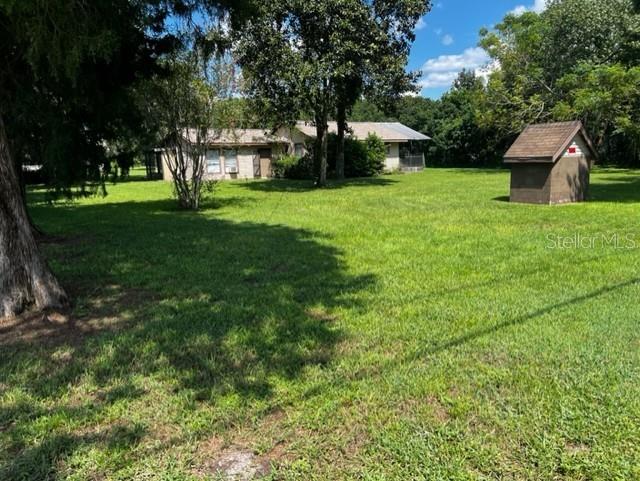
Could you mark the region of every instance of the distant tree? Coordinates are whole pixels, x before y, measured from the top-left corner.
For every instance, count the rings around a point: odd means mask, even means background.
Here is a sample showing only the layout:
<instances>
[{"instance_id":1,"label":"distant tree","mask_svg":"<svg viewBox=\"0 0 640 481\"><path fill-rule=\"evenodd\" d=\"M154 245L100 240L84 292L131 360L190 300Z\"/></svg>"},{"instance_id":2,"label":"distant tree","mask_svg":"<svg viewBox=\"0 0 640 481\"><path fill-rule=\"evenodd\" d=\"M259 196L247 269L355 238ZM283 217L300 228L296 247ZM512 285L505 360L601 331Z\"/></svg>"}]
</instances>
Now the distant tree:
<instances>
[{"instance_id":1,"label":"distant tree","mask_svg":"<svg viewBox=\"0 0 640 481\"><path fill-rule=\"evenodd\" d=\"M628 165L640 157L640 67L628 68L619 64L595 67L590 64L585 64L574 73L564 76L559 85L567 92L564 100L558 103L554 109L554 117L560 119L581 119L595 134L593 139L600 152L605 154L606 160L622 165Z\"/></svg>"},{"instance_id":2,"label":"distant tree","mask_svg":"<svg viewBox=\"0 0 640 481\"><path fill-rule=\"evenodd\" d=\"M350 120L356 122L381 122L389 120L391 117L384 112L375 104L371 101L366 99L359 99L354 105L351 112Z\"/></svg>"},{"instance_id":3,"label":"distant tree","mask_svg":"<svg viewBox=\"0 0 640 481\"><path fill-rule=\"evenodd\" d=\"M613 79L607 73L609 67L618 66L627 69L638 64L640 48L640 17L634 10L632 0L552 0L542 14L528 12L519 16L509 15L491 31L481 31L481 44L500 67L490 76L482 110L483 125L496 131L499 145L513 138L526 124L579 117L585 121L587 129L593 137L600 140L601 154L610 158L630 158L637 163L639 155L630 148L634 144L631 129L615 130L616 139L613 144L604 141L614 134L613 123L596 121L601 116L603 84L597 85L596 78L608 85ZM636 102L625 96L620 102L630 106ZM579 85L585 78L589 80L583 87L592 86L590 93Z\"/></svg>"}]
</instances>

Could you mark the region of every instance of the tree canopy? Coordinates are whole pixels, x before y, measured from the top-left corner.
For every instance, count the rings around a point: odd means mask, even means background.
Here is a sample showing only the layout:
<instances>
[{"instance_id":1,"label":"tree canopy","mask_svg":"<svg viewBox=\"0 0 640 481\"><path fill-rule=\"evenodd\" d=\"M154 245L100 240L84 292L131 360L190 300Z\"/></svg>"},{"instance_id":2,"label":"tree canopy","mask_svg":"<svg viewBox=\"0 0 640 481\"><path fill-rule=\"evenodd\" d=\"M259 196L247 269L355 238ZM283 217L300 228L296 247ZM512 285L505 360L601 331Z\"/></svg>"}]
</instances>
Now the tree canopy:
<instances>
[{"instance_id":1,"label":"tree canopy","mask_svg":"<svg viewBox=\"0 0 640 481\"><path fill-rule=\"evenodd\" d=\"M397 96L409 90L415 77L404 71L416 21L428 10L430 2L425 0L406 0L402 2L349 0L324 0L320 1L280 0L262 4L253 20L248 23L238 37L239 61L248 82L250 95L261 101L274 126L293 123L301 117L310 116L315 123L317 131L315 151L319 182L323 184L326 179L327 120L332 116L344 117L364 90L376 93L386 98Z\"/></svg>"},{"instance_id":2,"label":"tree canopy","mask_svg":"<svg viewBox=\"0 0 640 481\"><path fill-rule=\"evenodd\" d=\"M109 2L89 2L77 0L4 0L0 5L0 120L0 317L12 316L31 306L41 309L64 307L68 298L39 253L20 184L21 165L27 161L44 165L55 186L62 190L72 183L95 181L99 187L107 171L106 146L113 140L121 141L139 124L131 97L131 87L138 81L156 72L163 55L177 47L180 39L167 27L171 19L184 18L191 19L204 13L219 15L227 8L233 12L250 11L250 5L245 1L215 0L190 1L184 0L116 0ZM201 33L191 28L194 39Z\"/></svg>"},{"instance_id":3,"label":"tree canopy","mask_svg":"<svg viewBox=\"0 0 640 481\"><path fill-rule=\"evenodd\" d=\"M505 150L527 124L532 123L579 119L584 123L599 152L601 162L621 165L640 166L638 126L640 122L638 70L640 63L640 16L637 12L637 3L630 0L552 0L541 14L526 12L521 15L509 14L491 30L483 29L480 33L480 43L491 59L492 72L485 83L472 72L463 72L451 89L437 101L412 99L399 102L399 109L382 115L368 103L360 104L353 113L362 120L397 119L433 138L429 146L428 162L434 165L500 165Z\"/></svg>"}]
</instances>

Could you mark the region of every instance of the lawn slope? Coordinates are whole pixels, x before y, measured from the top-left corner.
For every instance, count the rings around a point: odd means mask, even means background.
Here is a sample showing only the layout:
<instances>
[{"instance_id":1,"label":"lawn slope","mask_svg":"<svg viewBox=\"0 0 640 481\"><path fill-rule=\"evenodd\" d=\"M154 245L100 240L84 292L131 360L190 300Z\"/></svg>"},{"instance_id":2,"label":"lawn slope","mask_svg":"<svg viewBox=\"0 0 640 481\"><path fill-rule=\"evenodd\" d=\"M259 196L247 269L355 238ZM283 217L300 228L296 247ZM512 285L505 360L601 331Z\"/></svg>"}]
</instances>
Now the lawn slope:
<instances>
[{"instance_id":1,"label":"lawn slope","mask_svg":"<svg viewBox=\"0 0 640 481\"><path fill-rule=\"evenodd\" d=\"M55 238L42 245L52 267L76 301L69 318L33 316L0 327L0 479L173 479L214 479L218 459L231 450L246 450L272 469L267 479L462 480L604 480L640 478L640 172L604 169L594 174L590 203L549 207L506 203L509 179L505 171L429 170L419 174L350 181L316 191L304 182L225 182L200 214L175 211L170 186L162 182L131 181L108 187L109 196L48 205L40 191L31 193L31 211L36 222ZM581 248L571 248L571 239L586 239Z\"/></svg>"}]
</instances>

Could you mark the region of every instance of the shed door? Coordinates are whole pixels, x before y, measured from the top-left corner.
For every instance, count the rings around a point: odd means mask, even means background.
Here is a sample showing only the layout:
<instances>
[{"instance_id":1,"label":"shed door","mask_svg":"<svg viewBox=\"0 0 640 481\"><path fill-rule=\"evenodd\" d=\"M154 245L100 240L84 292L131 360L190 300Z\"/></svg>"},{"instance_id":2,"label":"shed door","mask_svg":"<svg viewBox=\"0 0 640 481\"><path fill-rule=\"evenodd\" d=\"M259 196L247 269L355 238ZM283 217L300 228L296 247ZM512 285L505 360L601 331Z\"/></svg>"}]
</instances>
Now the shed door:
<instances>
[{"instance_id":1,"label":"shed door","mask_svg":"<svg viewBox=\"0 0 640 481\"><path fill-rule=\"evenodd\" d=\"M259 149L259 158L260 176L264 178L271 177L272 173L271 174L272 149Z\"/></svg>"}]
</instances>

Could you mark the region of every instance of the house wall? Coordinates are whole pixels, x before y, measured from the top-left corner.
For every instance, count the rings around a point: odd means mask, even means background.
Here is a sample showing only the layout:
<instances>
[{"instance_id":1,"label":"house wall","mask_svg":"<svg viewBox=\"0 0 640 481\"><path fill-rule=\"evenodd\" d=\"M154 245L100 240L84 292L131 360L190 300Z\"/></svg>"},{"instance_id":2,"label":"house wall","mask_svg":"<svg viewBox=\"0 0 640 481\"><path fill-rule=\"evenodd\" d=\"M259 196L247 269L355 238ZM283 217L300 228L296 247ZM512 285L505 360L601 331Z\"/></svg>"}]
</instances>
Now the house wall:
<instances>
[{"instance_id":1,"label":"house wall","mask_svg":"<svg viewBox=\"0 0 640 481\"><path fill-rule=\"evenodd\" d=\"M387 156L385 160L385 171L391 171L398 170L400 167L400 143L387 143L388 147Z\"/></svg>"},{"instance_id":2,"label":"house wall","mask_svg":"<svg viewBox=\"0 0 640 481\"><path fill-rule=\"evenodd\" d=\"M528 163L526 164L513 164L511 167L511 183L510 202L542 204L548 204L550 201L552 164L542 164Z\"/></svg>"},{"instance_id":3,"label":"house wall","mask_svg":"<svg viewBox=\"0 0 640 481\"><path fill-rule=\"evenodd\" d=\"M287 127L281 127L276 133L277 136L283 137L289 139L289 142L287 146L287 152L284 152L281 148L280 153L284 154L285 153L294 153L295 144L299 144L306 145L311 139L304 134L299 130L295 128ZM304 153L307 154L307 149L304 147Z\"/></svg>"},{"instance_id":4,"label":"house wall","mask_svg":"<svg viewBox=\"0 0 640 481\"><path fill-rule=\"evenodd\" d=\"M254 179L254 167L258 153L258 148L251 148L245 147L238 149L238 175L233 178L248 179Z\"/></svg>"},{"instance_id":5,"label":"house wall","mask_svg":"<svg viewBox=\"0 0 640 481\"><path fill-rule=\"evenodd\" d=\"M165 181L169 181L169 182L173 180L173 178L169 169L167 160L167 156L169 156L173 157L175 154L167 149L163 154L162 156L162 160L163 180Z\"/></svg>"},{"instance_id":6,"label":"house wall","mask_svg":"<svg viewBox=\"0 0 640 481\"><path fill-rule=\"evenodd\" d=\"M238 174L226 173L224 153L224 148L220 149L221 169L221 173L209 173L205 172L204 179L210 180L255 179L256 168L259 163L258 147L247 146L237 148L237 160ZM163 155L163 179L166 181L173 181L172 176L167 164L167 158ZM269 147L265 146L265 148L271 148L272 152L272 159L281 154L283 149L279 146L274 146ZM168 153L173 157L176 153ZM189 169L187 174L190 175Z\"/></svg>"}]
</instances>

